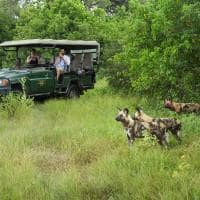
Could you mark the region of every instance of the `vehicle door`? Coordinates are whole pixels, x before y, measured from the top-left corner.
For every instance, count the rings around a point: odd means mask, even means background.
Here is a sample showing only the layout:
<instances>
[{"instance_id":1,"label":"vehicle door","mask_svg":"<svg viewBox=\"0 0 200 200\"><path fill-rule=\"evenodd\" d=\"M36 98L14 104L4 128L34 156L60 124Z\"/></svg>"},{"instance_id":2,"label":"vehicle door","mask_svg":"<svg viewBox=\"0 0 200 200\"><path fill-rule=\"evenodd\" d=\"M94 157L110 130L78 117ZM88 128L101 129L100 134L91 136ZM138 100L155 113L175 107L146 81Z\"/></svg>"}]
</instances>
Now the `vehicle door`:
<instances>
[{"instance_id":1,"label":"vehicle door","mask_svg":"<svg viewBox=\"0 0 200 200\"><path fill-rule=\"evenodd\" d=\"M34 68L32 69L30 75L29 73L30 85L30 93L33 94L49 94L53 92L55 88L55 77L53 71L43 68L45 67L40 68L42 67L38 68Z\"/></svg>"}]
</instances>

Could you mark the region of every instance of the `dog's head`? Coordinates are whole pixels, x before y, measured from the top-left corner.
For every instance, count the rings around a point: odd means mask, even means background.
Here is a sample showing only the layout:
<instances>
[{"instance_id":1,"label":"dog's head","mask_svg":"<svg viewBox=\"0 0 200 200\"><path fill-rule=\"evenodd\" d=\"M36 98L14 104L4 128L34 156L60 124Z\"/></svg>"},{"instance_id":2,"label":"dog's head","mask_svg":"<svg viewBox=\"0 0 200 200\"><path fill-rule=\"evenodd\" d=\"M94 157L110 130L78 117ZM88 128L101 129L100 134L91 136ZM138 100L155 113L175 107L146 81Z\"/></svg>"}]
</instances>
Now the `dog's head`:
<instances>
[{"instance_id":1,"label":"dog's head","mask_svg":"<svg viewBox=\"0 0 200 200\"><path fill-rule=\"evenodd\" d=\"M136 111L133 118L134 120L138 120L142 122L151 122L153 118L144 113L141 107L136 107Z\"/></svg>"},{"instance_id":2,"label":"dog's head","mask_svg":"<svg viewBox=\"0 0 200 200\"><path fill-rule=\"evenodd\" d=\"M143 111L141 107L136 107L136 111L133 117L134 120L141 120L142 119Z\"/></svg>"},{"instance_id":3,"label":"dog's head","mask_svg":"<svg viewBox=\"0 0 200 200\"><path fill-rule=\"evenodd\" d=\"M117 120L115 121L126 122L127 118L128 118L129 112L128 108L126 108L122 109L118 108L119 111L115 119Z\"/></svg>"},{"instance_id":4,"label":"dog's head","mask_svg":"<svg viewBox=\"0 0 200 200\"><path fill-rule=\"evenodd\" d=\"M167 108L171 108L173 103L172 100L166 99L165 99L164 103L164 107Z\"/></svg>"}]
</instances>

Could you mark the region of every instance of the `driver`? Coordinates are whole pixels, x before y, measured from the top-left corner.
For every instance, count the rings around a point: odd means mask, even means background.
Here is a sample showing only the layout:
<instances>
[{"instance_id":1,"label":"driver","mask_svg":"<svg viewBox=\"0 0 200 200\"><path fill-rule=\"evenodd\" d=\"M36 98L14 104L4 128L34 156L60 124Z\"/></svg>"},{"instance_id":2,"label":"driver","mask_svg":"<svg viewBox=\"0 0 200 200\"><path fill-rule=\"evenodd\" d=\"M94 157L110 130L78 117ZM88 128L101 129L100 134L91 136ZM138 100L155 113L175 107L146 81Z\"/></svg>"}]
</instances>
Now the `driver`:
<instances>
[{"instance_id":1,"label":"driver","mask_svg":"<svg viewBox=\"0 0 200 200\"><path fill-rule=\"evenodd\" d=\"M39 55L38 57L37 53L35 49L32 49L31 53L27 58L27 64L33 64L37 65L39 62Z\"/></svg>"}]
</instances>

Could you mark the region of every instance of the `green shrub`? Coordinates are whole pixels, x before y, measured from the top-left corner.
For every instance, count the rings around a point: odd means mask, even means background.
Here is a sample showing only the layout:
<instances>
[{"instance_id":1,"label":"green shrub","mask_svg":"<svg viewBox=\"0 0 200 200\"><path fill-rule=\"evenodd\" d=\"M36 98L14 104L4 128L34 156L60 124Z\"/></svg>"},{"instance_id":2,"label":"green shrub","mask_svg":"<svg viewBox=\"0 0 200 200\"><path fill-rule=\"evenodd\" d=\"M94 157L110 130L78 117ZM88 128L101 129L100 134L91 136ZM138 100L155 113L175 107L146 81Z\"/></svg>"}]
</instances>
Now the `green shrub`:
<instances>
[{"instance_id":1,"label":"green shrub","mask_svg":"<svg viewBox=\"0 0 200 200\"><path fill-rule=\"evenodd\" d=\"M9 93L9 94L1 98L1 102L0 107L1 111L2 111L7 114L8 118L13 117L17 115L22 115L28 112L33 105L33 101L32 99L25 96L21 94Z\"/></svg>"},{"instance_id":2,"label":"green shrub","mask_svg":"<svg viewBox=\"0 0 200 200\"><path fill-rule=\"evenodd\" d=\"M129 2L129 15L124 16L124 22L129 21L129 26L126 24L123 48L121 52L112 57L113 64L107 69L107 74L109 78L110 84L114 87L136 95L147 95L153 97L165 98L168 97L185 101L198 101L200 97L199 72L199 62L200 52L198 35L199 35L200 26L199 22L200 20L199 9L200 5L199 1L179 1L169 0L163 1L159 0L155 1L148 1L145 3L141 3L141 1L133 0Z\"/></svg>"}]
</instances>

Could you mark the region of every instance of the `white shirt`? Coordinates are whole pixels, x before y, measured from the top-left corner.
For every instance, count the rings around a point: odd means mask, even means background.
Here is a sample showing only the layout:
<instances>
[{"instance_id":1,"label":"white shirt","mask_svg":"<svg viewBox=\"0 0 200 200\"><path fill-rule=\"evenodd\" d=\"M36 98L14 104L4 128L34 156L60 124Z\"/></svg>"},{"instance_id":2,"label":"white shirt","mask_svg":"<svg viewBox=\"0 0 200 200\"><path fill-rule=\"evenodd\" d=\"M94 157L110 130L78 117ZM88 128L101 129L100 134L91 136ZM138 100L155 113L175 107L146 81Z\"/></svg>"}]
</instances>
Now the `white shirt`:
<instances>
[{"instance_id":1,"label":"white shirt","mask_svg":"<svg viewBox=\"0 0 200 200\"><path fill-rule=\"evenodd\" d=\"M64 55L63 58L62 58L58 56L55 60L55 65L56 67L61 66L63 68L64 68L70 65L70 59L71 61L70 56L66 55Z\"/></svg>"},{"instance_id":2,"label":"white shirt","mask_svg":"<svg viewBox=\"0 0 200 200\"><path fill-rule=\"evenodd\" d=\"M64 55L63 59L64 59L66 64L69 66L71 61L70 56L68 55Z\"/></svg>"}]
</instances>

